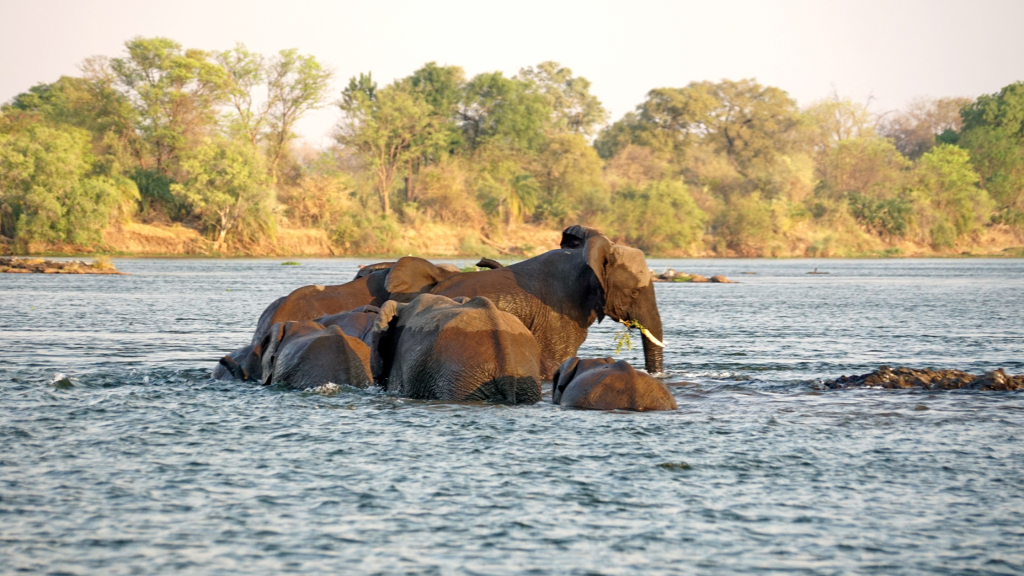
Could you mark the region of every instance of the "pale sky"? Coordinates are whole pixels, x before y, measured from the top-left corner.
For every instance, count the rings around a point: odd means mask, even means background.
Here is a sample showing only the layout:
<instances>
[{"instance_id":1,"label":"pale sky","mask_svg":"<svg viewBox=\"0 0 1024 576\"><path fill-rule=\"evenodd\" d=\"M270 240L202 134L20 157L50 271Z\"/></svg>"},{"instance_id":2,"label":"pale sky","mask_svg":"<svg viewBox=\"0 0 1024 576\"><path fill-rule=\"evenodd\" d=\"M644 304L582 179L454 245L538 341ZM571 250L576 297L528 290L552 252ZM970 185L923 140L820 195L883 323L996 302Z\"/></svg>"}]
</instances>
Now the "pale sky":
<instances>
[{"instance_id":1,"label":"pale sky","mask_svg":"<svg viewBox=\"0 0 1024 576\"><path fill-rule=\"evenodd\" d=\"M171 2L108 0L46 1L0 0L0 101L5 102L35 84L78 73L77 64L90 55L120 56L125 40L137 36L168 36L186 46L217 51L243 41L249 49L269 54L288 47L312 54L336 72L332 100L350 76L370 70L381 85L407 75L428 61L463 66L468 76L497 69L511 76L522 67L553 59L591 81L593 90L616 120L635 107L653 87L681 87L692 81L749 78L784 89L803 106L836 92L862 102L872 97L872 109L879 112L902 107L914 97L978 96L1024 79L1024 1L875 1L597 2L524 1L499 3L447 1L396 2L175 0ZM315 145L325 144L340 113L330 106L305 117L297 131Z\"/></svg>"}]
</instances>

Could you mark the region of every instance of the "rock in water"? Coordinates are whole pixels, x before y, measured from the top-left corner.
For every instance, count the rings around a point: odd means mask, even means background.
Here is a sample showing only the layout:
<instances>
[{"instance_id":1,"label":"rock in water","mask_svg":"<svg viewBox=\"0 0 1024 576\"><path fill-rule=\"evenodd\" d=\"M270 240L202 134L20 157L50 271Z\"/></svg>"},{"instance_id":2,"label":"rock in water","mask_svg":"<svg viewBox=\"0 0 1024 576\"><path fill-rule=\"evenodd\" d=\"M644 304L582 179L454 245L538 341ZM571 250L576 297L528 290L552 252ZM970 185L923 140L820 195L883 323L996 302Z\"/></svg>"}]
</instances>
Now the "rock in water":
<instances>
[{"instance_id":1,"label":"rock in water","mask_svg":"<svg viewBox=\"0 0 1024 576\"><path fill-rule=\"evenodd\" d=\"M873 386L893 389L916 388L935 390L964 389L1004 391L1024 389L1024 375L1012 376L1005 373L1003 369L994 370L979 376L957 370L944 370L916 369L901 367L893 369L887 366L882 366L877 370L867 374L851 376L842 376L837 379L824 382L823 387L827 389L838 389Z\"/></svg>"}]
</instances>

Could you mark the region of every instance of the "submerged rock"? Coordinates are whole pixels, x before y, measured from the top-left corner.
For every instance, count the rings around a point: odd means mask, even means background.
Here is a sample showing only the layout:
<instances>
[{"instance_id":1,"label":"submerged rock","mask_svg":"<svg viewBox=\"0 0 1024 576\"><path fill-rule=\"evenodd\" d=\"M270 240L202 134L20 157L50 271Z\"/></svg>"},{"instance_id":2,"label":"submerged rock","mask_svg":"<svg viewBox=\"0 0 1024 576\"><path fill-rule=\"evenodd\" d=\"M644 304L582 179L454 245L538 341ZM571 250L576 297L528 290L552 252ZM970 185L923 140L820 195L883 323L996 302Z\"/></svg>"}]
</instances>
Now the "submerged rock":
<instances>
[{"instance_id":1,"label":"submerged rock","mask_svg":"<svg viewBox=\"0 0 1024 576\"><path fill-rule=\"evenodd\" d=\"M824 382L823 387L827 389L838 389L873 386L893 389L900 388L917 388L933 390L965 389L1006 391L1024 389L1024 375L1012 376L1005 373L1003 369L994 370L979 376L957 370L937 370L900 367L894 369L887 366L882 366L877 370L868 374L841 377L837 379Z\"/></svg>"}]
</instances>

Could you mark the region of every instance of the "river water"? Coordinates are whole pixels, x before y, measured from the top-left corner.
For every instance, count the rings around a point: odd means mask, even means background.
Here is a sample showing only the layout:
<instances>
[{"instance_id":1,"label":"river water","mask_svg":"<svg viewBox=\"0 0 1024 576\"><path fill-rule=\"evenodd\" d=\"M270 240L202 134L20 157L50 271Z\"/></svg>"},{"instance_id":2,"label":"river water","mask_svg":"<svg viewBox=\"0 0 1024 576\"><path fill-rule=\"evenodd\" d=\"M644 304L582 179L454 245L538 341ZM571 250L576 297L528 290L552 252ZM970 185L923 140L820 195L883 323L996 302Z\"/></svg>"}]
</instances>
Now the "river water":
<instances>
[{"instance_id":1,"label":"river water","mask_svg":"<svg viewBox=\"0 0 1024 576\"><path fill-rule=\"evenodd\" d=\"M665 327L667 379L679 402L678 412L638 414L573 411L541 404L515 407L413 401L346 389L333 397L208 379L217 357L247 342L265 304L301 285L343 283L355 274L355 260L301 260L302 266L281 266L281 260L116 259L117 267L131 276L0 275L0 573L102 574L319 572L476 574L861 573L1024 574L1024 393L966 391L816 390L819 379L870 371L882 365L1024 372L1024 260L651 260L651 267L730 276L740 284L658 284L657 293ZM580 356L613 354L615 325L594 326ZM642 366L640 347L620 355Z\"/></svg>"}]
</instances>

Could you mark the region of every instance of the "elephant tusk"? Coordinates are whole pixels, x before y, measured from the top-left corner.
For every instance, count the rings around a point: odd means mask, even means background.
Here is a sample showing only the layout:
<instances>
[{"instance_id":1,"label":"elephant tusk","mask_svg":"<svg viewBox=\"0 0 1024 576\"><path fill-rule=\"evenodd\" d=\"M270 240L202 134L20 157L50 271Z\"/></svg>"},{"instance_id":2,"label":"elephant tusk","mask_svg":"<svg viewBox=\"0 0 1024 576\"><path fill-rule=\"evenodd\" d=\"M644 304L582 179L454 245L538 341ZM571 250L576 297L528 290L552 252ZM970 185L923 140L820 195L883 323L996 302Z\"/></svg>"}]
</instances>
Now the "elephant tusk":
<instances>
[{"instance_id":1,"label":"elephant tusk","mask_svg":"<svg viewBox=\"0 0 1024 576\"><path fill-rule=\"evenodd\" d=\"M639 322L619 320L627 329L632 328L639 328L641 332L650 342L659 347L664 348L665 344L656 338L649 330L638 323Z\"/></svg>"},{"instance_id":2,"label":"elephant tusk","mask_svg":"<svg viewBox=\"0 0 1024 576\"><path fill-rule=\"evenodd\" d=\"M649 330L645 328L641 328L642 334L647 338L654 344L659 347L664 348L665 344L657 339Z\"/></svg>"}]
</instances>

